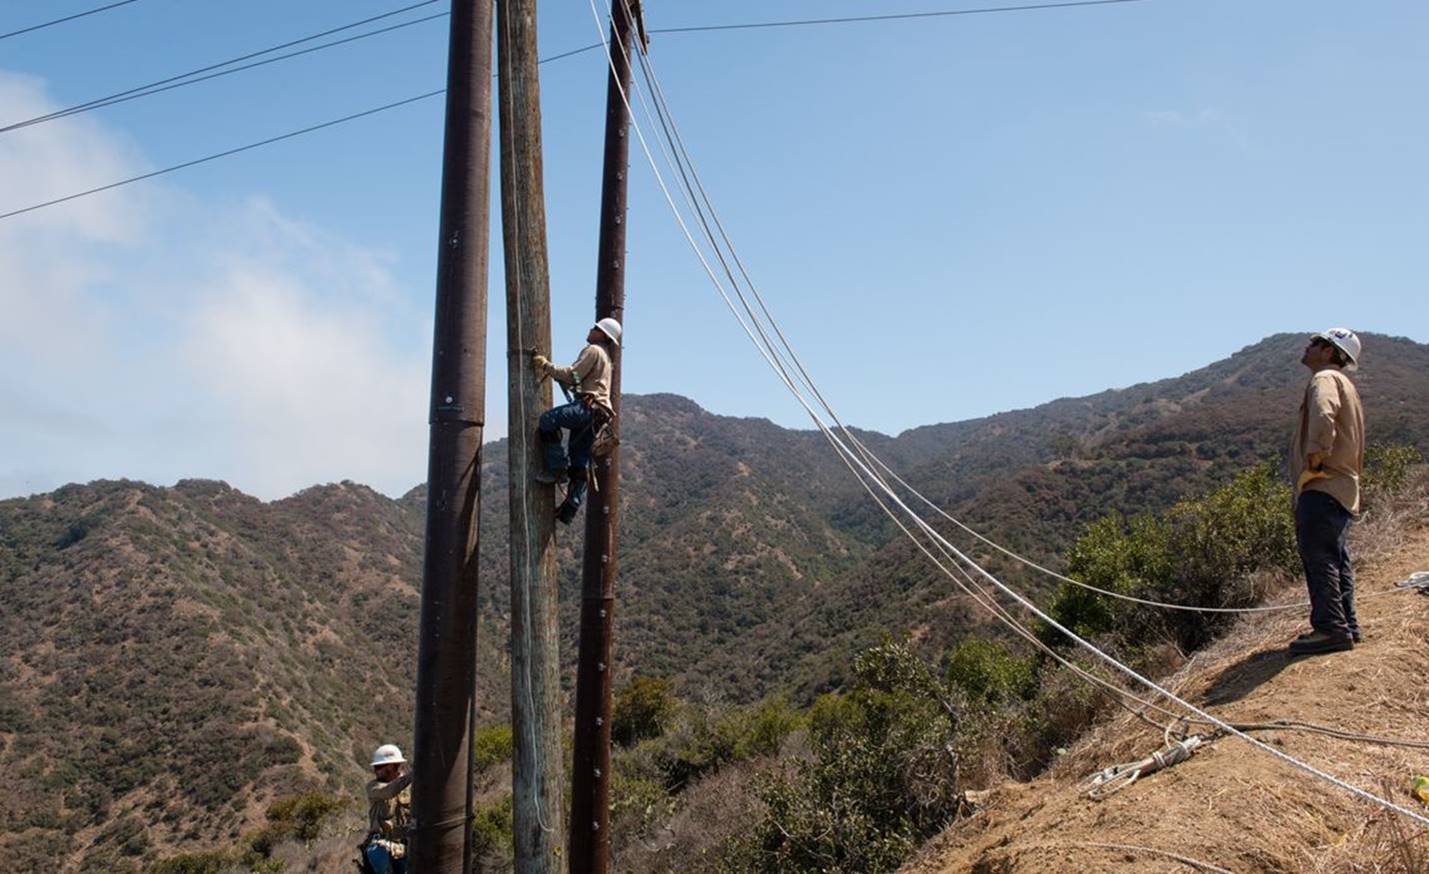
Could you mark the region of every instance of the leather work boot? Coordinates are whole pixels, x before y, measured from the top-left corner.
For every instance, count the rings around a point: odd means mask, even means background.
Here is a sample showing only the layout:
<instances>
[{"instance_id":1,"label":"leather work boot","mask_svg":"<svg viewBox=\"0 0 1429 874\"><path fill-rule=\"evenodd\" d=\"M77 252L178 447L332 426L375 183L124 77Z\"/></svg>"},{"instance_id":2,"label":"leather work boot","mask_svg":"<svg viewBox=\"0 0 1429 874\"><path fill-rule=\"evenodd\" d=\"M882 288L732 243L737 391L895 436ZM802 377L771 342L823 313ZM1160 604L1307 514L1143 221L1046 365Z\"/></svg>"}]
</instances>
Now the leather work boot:
<instances>
[{"instance_id":1,"label":"leather work boot","mask_svg":"<svg viewBox=\"0 0 1429 874\"><path fill-rule=\"evenodd\" d=\"M1354 630L1349 633L1353 643L1357 645L1363 643L1363 633L1358 630ZM1316 633L1312 630L1301 634L1297 636L1297 640L1307 640Z\"/></svg>"},{"instance_id":2,"label":"leather work boot","mask_svg":"<svg viewBox=\"0 0 1429 874\"><path fill-rule=\"evenodd\" d=\"M1289 650L1292 655L1308 655L1344 651L1353 649L1354 641L1350 634L1341 632L1328 632L1314 631L1291 642Z\"/></svg>"}]
</instances>

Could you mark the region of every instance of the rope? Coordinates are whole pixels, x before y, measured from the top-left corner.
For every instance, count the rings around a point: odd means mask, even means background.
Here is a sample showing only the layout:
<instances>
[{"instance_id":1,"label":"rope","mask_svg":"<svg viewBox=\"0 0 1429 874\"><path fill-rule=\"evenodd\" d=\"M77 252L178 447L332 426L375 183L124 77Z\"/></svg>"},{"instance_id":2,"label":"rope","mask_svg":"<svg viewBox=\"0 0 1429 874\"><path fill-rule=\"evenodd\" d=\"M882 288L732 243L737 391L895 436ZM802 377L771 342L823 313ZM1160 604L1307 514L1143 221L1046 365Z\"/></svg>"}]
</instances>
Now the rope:
<instances>
[{"instance_id":1,"label":"rope","mask_svg":"<svg viewBox=\"0 0 1429 874\"><path fill-rule=\"evenodd\" d=\"M1182 740L1168 743L1165 748L1152 753L1149 757L1129 763L1114 765L1092 775L1083 784L1084 795L1094 800L1102 800L1128 787L1142 777L1185 761L1208 739L1200 735L1192 735Z\"/></svg>"},{"instance_id":2,"label":"rope","mask_svg":"<svg viewBox=\"0 0 1429 874\"><path fill-rule=\"evenodd\" d=\"M980 566L943 537L907 505L870 466L847 446L831 429L790 376L777 349L763 345L738 311L704 255L675 204L639 124L633 124L648 161L679 225L716 289L760 353L827 439L870 490L869 482L876 483L888 499L907 515L926 537L938 543L967 568L975 571L1000 591L1094 656L1148 689L1296 768L1328 782L1354 795L1427 825L1429 818L1382 798L1265 744L1184 700L1099 649L1064 626L1033 603ZM594 20L612 70L615 65L614 56L605 36L594 0L589 0ZM735 282L735 291L747 309L749 304ZM628 110L632 107L623 87L620 92ZM888 508L880 501L880 506L888 513ZM847 433L847 429L839 422L840 429ZM830 409L831 418L838 421Z\"/></svg>"}]
</instances>

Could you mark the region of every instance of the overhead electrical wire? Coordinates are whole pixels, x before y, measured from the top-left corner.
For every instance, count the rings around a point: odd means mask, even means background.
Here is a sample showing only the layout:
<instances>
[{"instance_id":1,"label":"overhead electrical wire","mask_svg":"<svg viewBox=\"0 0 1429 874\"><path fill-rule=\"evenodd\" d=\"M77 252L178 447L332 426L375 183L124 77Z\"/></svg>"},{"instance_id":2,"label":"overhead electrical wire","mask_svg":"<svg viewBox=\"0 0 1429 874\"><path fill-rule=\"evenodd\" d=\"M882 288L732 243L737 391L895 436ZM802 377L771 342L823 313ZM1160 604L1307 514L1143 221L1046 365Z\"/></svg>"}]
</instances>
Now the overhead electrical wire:
<instances>
[{"instance_id":1,"label":"overhead electrical wire","mask_svg":"<svg viewBox=\"0 0 1429 874\"><path fill-rule=\"evenodd\" d=\"M848 465L854 467L866 489L875 486L928 538L953 555L968 572L975 572L1003 594L1066 637L1077 646L1139 684L1218 728L1304 772L1334 785L1358 797L1426 825L1429 818L1352 784L1257 739L1185 700L1104 652L1060 623L1025 597L979 565L945 538L908 506L862 457L847 446L824 420L791 377L778 348L762 344L754 331L746 324L693 237L666 184L639 124L632 120L637 136L668 203L697 256L716 289L754 344L811 419ZM595 0L589 1L603 43L605 37ZM611 69L616 67L612 51L607 43L606 52ZM621 88L622 97L630 109L630 99ZM743 291L735 284L735 294L743 298ZM717 244L712 238L708 243L717 248ZM746 312L751 306L744 301Z\"/></svg>"},{"instance_id":2,"label":"overhead electrical wire","mask_svg":"<svg viewBox=\"0 0 1429 874\"><path fill-rule=\"evenodd\" d=\"M84 11L15 30L0 35L0 40L6 39L46 28L134 3L139 0L119 0L119 1Z\"/></svg>"},{"instance_id":3,"label":"overhead electrical wire","mask_svg":"<svg viewBox=\"0 0 1429 874\"><path fill-rule=\"evenodd\" d=\"M108 106L327 49L447 16L450 12L443 12L227 70L222 68L433 4L440 0L423 1L189 71L0 127L1 133ZM1056 9L1067 7L1093 6L1139 2L1144 0L1076 0L1071 2L1008 6L850 17L690 26L651 29L650 34L673 34L884 21ZM592 43L543 60L550 61L572 56L601 48L601 43Z\"/></svg>"},{"instance_id":4,"label":"overhead electrical wire","mask_svg":"<svg viewBox=\"0 0 1429 874\"><path fill-rule=\"evenodd\" d=\"M667 34L794 27L935 18L958 16L1050 10L1062 8L1087 7L1143 2L1143 0L1072 0L1072 2L1047 3L905 13L898 13L813 19L785 20L761 22L658 28L646 30L651 34Z\"/></svg>"},{"instance_id":5,"label":"overhead electrical wire","mask_svg":"<svg viewBox=\"0 0 1429 874\"><path fill-rule=\"evenodd\" d=\"M35 117L0 127L0 134L141 98L260 67L391 32L438 19L448 17L451 13L443 12L391 25L341 39L237 66L187 78L175 77L92 101L52 113Z\"/></svg>"},{"instance_id":6,"label":"overhead electrical wire","mask_svg":"<svg viewBox=\"0 0 1429 874\"><path fill-rule=\"evenodd\" d=\"M151 89L164 90L157 87L173 83L315 40L434 4L441 0L420 0L422 1L305 36L167 77L35 117L0 127L1 133L110 104ZM328 44L322 48L338 45L351 40L346 40ZM368 35L387 32L383 30ZM286 57L297 56L300 52Z\"/></svg>"},{"instance_id":7,"label":"overhead electrical wire","mask_svg":"<svg viewBox=\"0 0 1429 874\"><path fill-rule=\"evenodd\" d=\"M440 0L423 0L397 9L192 70L2 127L0 134L58 118L167 90L173 87L214 77L192 78L244 61L429 5ZM395 108L442 93L434 91L350 115L108 184L0 214L1 220L220 159ZM833 19L819 19L760 22L743 25L712 25L650 30L649 33L676 33L889 20L893 19L1046 10L1064 7L1083 7L1138 2L1143 0L1078 0L1074 2L993 7ZM283 59L345 43L439 17L432 16L287 55ZM597 42L559 53L539 60L543 64L602 48L605 44ZM263 65L266 61L240 68L245 69Z\"/></svg>"},{"instance_id":8,"label":"overhead electrical wire","mask_svg":"<svg viewBox=\"0 0 1429 874\"><path fill-rule=\"evenodd\" d=\"M52 200L0 214L1 220L152 178L219 159L390 110L443 94L446 89L439 89L425 93L279 135L196 159L188 161Z\"/></svg>"}]
</instances>

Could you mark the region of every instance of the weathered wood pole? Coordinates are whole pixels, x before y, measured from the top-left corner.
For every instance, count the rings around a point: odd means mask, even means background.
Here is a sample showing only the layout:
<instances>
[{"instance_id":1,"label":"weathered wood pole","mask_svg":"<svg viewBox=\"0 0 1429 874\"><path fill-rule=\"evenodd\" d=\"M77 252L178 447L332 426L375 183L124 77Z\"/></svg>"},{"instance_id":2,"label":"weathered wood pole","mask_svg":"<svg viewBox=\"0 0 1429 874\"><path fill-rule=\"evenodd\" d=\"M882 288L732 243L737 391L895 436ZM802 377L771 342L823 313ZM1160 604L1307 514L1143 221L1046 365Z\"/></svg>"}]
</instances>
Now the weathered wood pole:
<instances>
[{"instance_id":1,"label":"weathered wood pole","mask_svg":"<svg viewBox=\"0 0 1429 874\"><path fill-rule=\"evenodd\" d=\"M451 17L430 411L428 488L414 722L411 866L425 874L464 874L471 870L472 738L474 731L481 447L484 427L491 117L492 14L490 4L479 0L454 0Z\"/></svg>"},{"instance_id":2,"label":"weathered wood pole","mask_svg":"<svg viewBox=\"0 0 1429 874\"><path fill-rule=\"evenodd\" d=\"M563 754L560 739L556 569L554 546L554 490L534 480L543 463L537 433L538 416L551 406L551 383L537 380L529 358L534 350L549 354L551 347L549 281L543 184L539 84L537 69L535 0L497 0L502 225L505 259L508 340L512 723L514 738L513 773L514 857L517 874L540 874L563 870Z\"/></svg>"}]
</instances>

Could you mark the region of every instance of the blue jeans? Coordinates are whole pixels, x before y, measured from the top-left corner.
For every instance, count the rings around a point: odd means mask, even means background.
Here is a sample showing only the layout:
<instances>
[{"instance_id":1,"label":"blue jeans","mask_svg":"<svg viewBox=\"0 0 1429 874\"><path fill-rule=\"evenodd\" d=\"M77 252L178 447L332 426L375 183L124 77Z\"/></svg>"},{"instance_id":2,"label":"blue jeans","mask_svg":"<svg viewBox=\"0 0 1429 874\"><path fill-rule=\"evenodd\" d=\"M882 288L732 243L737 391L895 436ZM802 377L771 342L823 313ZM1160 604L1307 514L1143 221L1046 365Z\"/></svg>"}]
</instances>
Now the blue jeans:
<instances>
[{"instance_id":1,"label":"blue jeans","mask_svg":"<svg viewBox=\"0 0 1429 874\"><path fill-rule=\"evenodd\" d=\"M585 473L590 463L595 433L592 411L580 400L555 407L541 415L538 425L544 451L546 467L551 472L570 471L570 481L566 501L574 508L580 506L586 487ZM569 431L568 447L561 443L561 429Z\"/></svg>"},{"instance_id":2,"label":"blue jeans","mask_svg":"<svg viewBox=\"0 0 1429 874\"><path fill-rule=\"evenodd\" d=\"M408 874L407 858L393 859L386 848L378 844L369 844L365 849L367 860L376 874Z\"/></svg>"},{"instance_id":3,"label":"blue jeans","mask_svg":"<svg viewBox=\"0 0 1429 874\"><path fill-rule=\"evenodd\" d=\"M1343 634L1353 634L1359 631L1354 604L1354 572L1346 546L1347 534L1353 517L1336 499L1325 492L1306 490L1298 498L1295 510L1297 543L1305 571L1311 606L1311 626L1316 631Z\"/></svg>"}]
</instances>

